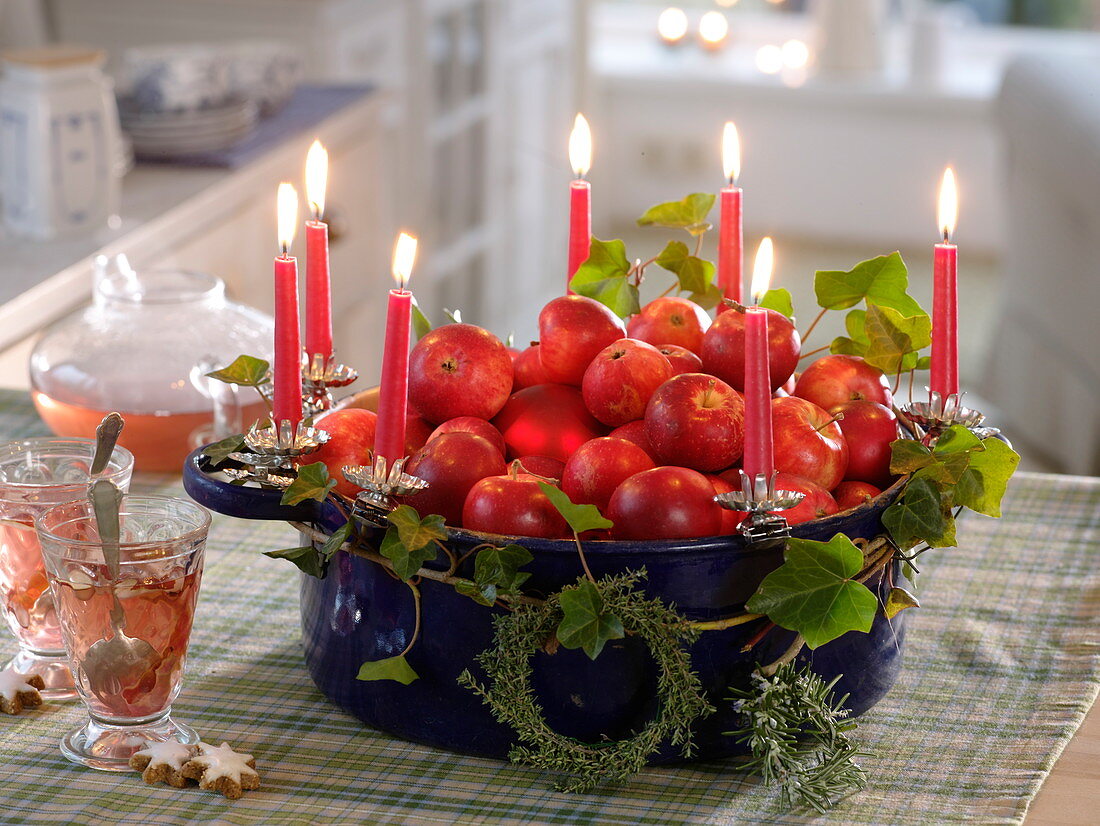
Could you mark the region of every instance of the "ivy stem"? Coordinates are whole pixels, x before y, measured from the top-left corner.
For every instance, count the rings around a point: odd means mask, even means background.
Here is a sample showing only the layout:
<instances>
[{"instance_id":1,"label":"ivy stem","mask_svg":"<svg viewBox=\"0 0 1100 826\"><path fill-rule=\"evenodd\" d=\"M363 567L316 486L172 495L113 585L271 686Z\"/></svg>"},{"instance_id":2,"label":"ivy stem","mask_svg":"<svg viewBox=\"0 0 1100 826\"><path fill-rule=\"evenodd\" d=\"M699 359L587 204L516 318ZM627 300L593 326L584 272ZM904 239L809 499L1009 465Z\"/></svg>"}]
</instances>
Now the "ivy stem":
<instances>
[{"instance_id":1,"label":"ivy stem","mask_svg":"<svg viewBox=\"0 0 1100 826\"><path fill-rule=\"evenodd\" d=\"M915 367L910 370L909 377L909 382L908 393L910 404L913 400L913 394L914 382L916 369Z\"/></svg>"},{"instance_id":2,"label":"ivy stem","mask_svg":"<svg viewBox=\"0 0 1100 826\"><path fill-rule=\"evenodd\" d=\"M390 575L400 579L394 571L392 562L378 553L346 542L338 549L376 563L383 567ZM422 567L412 576L439 582L453 587L459 579L444 572ZM328 539L328 535L308 524L299 522L289 522L291 526L311 539L318 542L323 542ZM546 601L523 595L502 595L500 598L509 602L533 605L542 605Z\"/></svg>"},{"instance_id":3,"label":"ivy stem","mask_svg":"<svg viewBox=\"0 0 1100 826\"><path fill-rule=\"evenodd\" d=\"M830 349L830 345L826 345L808 352L800 354L799 360L804 359L816 354Z\"/></svg>"},{"instance_id":4,"label":"ivy stem","mask_svg":"<svg viewBox=\"0 0 1100 826\"><path fill-rule=\"evenodd\" d=\"M580 538L578 533L575 530L573 533L580 560L585 573L590 582L595 584L596 580L591 571L588 565Z\"/></svg>"},{"instance_id":5,"label":"ivy stem","mask_svg":"<svg viewBox=\"0 0 1100 826\"><path fill-rule=\"evenodd\" d=\"M899 369L896 377L894 386L892 390L892 395L896 395L900 387L903 370L899 363Z\"/></svg>"},{"instance_id":6,"label":"ivy stem","mask_svg":"<svg viewBox=\"0 0 1100 826\"><path fill-rule=\"evenodd\" d=\"M769 620L768 622L763 624L757 632L745 642L741 649L741 653L746 653L759 644L768 633L777 626L775 623Z\"/></svg>"},{"instance_id":7,"label":"ivy stem","mask_svg":"<svg viewBox=\"0 0 1100 826\"><path fill-rule=\"evenodd\" d=\"M701 631L714 631L726 629L740 625L749 623L766 616L762 614L744 613L723 619L707 621L688 621L688 626Z\"/></svg>"},{"instance_id":8,"label":"ivy stem","mask_svg":"<svg viewBox=\"0 0 1100 826\"><path fill-rule=\"evenodd\" d=\"M416 642L419 636L421 627L421 595L418 587L410 581L406 582L412 593L414 601L415 613L415 622L413 635L404 649L399 656L403 657L410 651Z\"/></svg>"},{"instance_id":9,"label":"ivy stem","mask_svg":"<svg viewBox=\"0 0 1100 826\"><path fill-rule=\"evenodd\" d=\"M458 567L459 561L451 549L438 540L437 539L432 541L442 550L449 560L449 566L446 575L453 575L456 571Z\"/></svg>"},{"instance_id":10,"label":"ivy stem","mask_svg":"<svg viewBox=\"0 0 1100 826\"><path fill-rule=\"evenodd\" d=\"M665 297L675 290L679 285L679 280L677 279L658 297L662 298Z\"/></svg>"},{"instance_id":11,"label":"ivy stem","mask_svg":"<svg viewBox=\"0 0 1100 826\"><path fill-rule=\"evenodd\" d=\"M694 255L695 257L699 257L703 241L703 233L700 233L695 236L696 240Z\"/></svg>"},{"instance_id":12,"label":"ivy stem","mask_svg":"<svg viewBox=\"0 0 1100 826\"><path fill-rule=\"evenodd\" d=\"M814 319L801 338L803 345L824 315L828 312L828 308L822 308Z\"/></svg>"},{"instance_id":13,"label":"ivy stem","mask_svg":"<svg viewBox=\"0 0 1100 826\"><path fill-rule=\"evenodd\" d=\"M797 634L788 648L777 660L767 665L763 666L759 669L760 674L766 677L774 676L778 669L783 665L794 660L805 644L805 641L801 634Z\"/></svg>"}]
</instances>

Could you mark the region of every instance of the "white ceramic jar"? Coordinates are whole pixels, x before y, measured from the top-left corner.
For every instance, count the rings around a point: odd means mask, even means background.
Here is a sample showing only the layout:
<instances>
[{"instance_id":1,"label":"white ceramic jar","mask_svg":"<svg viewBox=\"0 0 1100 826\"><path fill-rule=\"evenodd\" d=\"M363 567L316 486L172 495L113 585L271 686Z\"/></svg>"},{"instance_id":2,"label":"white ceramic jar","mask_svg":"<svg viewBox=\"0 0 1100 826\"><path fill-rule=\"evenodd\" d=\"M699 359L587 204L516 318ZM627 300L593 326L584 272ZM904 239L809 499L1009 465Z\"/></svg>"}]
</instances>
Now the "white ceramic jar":
<instances>
[{"instance_id":1,"label":"white ceramic jar","mask_svg":"<svg viewBox=\"0 0 1100 826\"><path fill-rule=\"evenodd\" d=\"M112 84L102 71L105 55L99 51L80 47L56 46L5 53L2 57L3 76L0 80L0 199L4 224L16 233L39 238L89 231L105 226L118 209L121 134Z\"/></svg>"}]
</instances>

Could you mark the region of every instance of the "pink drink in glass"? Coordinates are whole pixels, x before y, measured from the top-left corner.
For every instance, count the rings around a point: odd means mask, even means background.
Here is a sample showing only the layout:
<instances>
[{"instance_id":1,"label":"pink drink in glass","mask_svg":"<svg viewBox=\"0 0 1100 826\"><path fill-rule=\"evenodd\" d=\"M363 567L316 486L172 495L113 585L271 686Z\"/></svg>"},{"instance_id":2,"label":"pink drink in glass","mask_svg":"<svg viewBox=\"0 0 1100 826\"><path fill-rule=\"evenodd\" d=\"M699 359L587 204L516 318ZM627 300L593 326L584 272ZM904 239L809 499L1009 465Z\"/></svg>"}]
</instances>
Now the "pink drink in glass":
<instances>
[{"instance_id":1,"label":"pink drink in glass","mask_svg":"<svg viewBox=\"0 0 1100 826\"><path fill-rule=\"evenodd\" d=\"M20 646L20 651L10 663L18 672L39 674L47 687L42 693L51 700L76 696L73 681L61 635L56 611L34 525L35 518L43 511L57 504L86 498L88 489L90 466L95 446L91 440L49 437L18 440L0 444L0 611ZM134 463L132 453L117 447L103 475L124 490L128 487Z\"/></svg>"},{"instance_id":2,"label":"pink drink in glass","mask_svg":"<svg viewBox=\"0 0 1100 826\"><path fill-rule=\"evenodd\" d=\"M126 634L141 638L150 644L159 658L134 686L96 685L82 668L89 649L98 641L111 636L110 613L112 605L111 588L105 571L90 584L84 577L73 577L76 581L56 580L57 608L64 628L68 629L67 640L72 666L86 703L93 714L107 718L142 718L157 714L169 708L179 692L184 664L198 593L201 570L190 570L181 564L170 570L139 577L126 571L116 590L126 621Z\"/></svg>"},{"instance_id":3,"label":"pink drink in glass","mask_svg":"<svg viewBox=\"0 0 1100 826\"><path fill-rule=\"evenodd\" d=\"M106 563L91 504L86 500L67 503L43 511L35 522L76 687L90 714L87 722L63 736L60 750L69 760L102 770L128 771L128 758L148 741L198 742L198 736L191 728L170 718L171 706L180 691L187 650L198 595L210 515L193 502L169 497L126 495L121 500L117 576L113 577Z\"/></svg>"}]
</instances>

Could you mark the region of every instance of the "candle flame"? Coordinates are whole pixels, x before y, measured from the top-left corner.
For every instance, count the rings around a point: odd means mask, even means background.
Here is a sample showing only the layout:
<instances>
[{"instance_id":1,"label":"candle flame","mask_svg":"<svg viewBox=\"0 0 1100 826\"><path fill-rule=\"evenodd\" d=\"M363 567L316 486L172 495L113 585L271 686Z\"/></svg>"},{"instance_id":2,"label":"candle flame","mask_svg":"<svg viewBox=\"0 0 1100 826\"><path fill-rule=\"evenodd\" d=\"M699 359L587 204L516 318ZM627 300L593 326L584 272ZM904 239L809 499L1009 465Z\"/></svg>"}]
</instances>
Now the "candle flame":
<instances>
[{"instance_id":1,"label":"candle flame","mask_svg":"<svg viewBox=\"0 0 1100 826\"><path fill-rule=\"evenodd\" d=\"M722 157L724 173L731 186L736 184L740 174L741 162L741 148L738 130L732 121L727 121L724 126L722 140Z\"/></svg>"},{"instance_id":2,"label":"candle flame","mask_svg":"<svg viewBox=\"0 0 1100 826\"><path fill-rule=\"evenodd\" d=\"M292 184L284 182L279 185L277 193L277 217L278 239L283 255L288 255L296 230L298 207L298 195Z\"/></svg>"},{"instance_id":3,"label":"candle flame","mask_svg":"<svg viewBox=\"0 0 1100 826\"><path fill-rule=\"evenodd\" d=\"M569 138L568 151L571 166L577 178L583 178L588 172L591 166L592 152L592 139L590 127L583 114L578 113Z\"/></svg>"},{"instance_id":4,"label":"candle flame","mask_svg":"<svg viewBox=\"0 0 1100 826\"><path fill-rule=\"evenodd\" d=\"M307 154L305 171L306 189L307 200L310 205L314 220L320 220L324 212L328 172L328 152L318 140L314 140Z\"/></svg>"},{"instance_id":5,"label":"candle flame","mask_svg":"<svg viewBox=\"0 0 1100 826\"><path fill-rule=\"evenodd\" d=\"M764 237L760 243L756 255L751 285L751 293L754 303L758 304L769 288L774 266L774 245L771 237Z\"/></svg>"},{"instance_id":6,"label":"candle flame","mask_svg":"<svg viewBox=\"0 0 1100 826\"><path fill-rule=\"evenodd\" d=\"M938 224L943 234L945 242L949 241L955 230L958 214L958 196L955 176L952 166L947 166L944 172L939 195L938 214Z\"/></svg>"},{"instance_id":7,"label":"candle flame","mask_svg":"<svg viewBox=\"0 0 1100 826\"><path fill-rule=\"evenodd\" d=\"M410 279L417 252L418 241L417 237L401 231L395 244L392 262L392 274L399 289L405 289Z\"/></svg>"}]
</instances>

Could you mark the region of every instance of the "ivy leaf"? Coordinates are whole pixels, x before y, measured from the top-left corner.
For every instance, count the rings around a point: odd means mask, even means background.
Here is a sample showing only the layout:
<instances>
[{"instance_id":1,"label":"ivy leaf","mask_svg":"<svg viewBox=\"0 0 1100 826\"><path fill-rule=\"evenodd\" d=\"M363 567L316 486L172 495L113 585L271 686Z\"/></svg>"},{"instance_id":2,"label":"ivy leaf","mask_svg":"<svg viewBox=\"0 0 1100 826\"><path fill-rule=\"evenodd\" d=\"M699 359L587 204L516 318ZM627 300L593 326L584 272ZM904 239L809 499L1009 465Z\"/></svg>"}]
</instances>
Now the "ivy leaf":
<instances>
[{"instance_id":1,"label":"ivy leaf","mask_svg":"<svg viewBox=\"0 0 1100 826\"><path fill-rule=\"evenodd\" d=\"M357 675L357 680L368 681L391 680L408 685L420 678L408 663L403 654L375 661L370 661L363 663Z\"/></svg>"},{"instance_id":2,"label":"ivy leaf","mask_svg":"<svg viewBox=\"0 0 1100 826\"><path fill-rule=\"evenodd\" d=\"M834 354L854 355L862 357L866 353L870 343L865 332L866 310L862 309L852 309L845 317L845 325L848 336L835 338L830 347L830 352Z\"/></svg>"},{"instance_id":3,"label":"ivy leaf","mask_svg":"<svg viewBox=\"0 0 1100 826\"><path fill-rule=\"evenodd\" d=\"M607 640L624 638L624 630L621 620L615 614L604 611L604 601L596 585L589 581L582 581L577 587L563 590L560 596L560 603L563 613L556 635L561 644L569 648L582 648L592 661L598 658Z\"/></svg>"},{"instance_id":4,"label":"ivy leaf","mask_svg":"<svg viewBox=\"0 0 1100 826\"><path fill-rule=\"evenodd\" d=\"M205 374L210 378L227 383L235 384L239 386L258 387L270 381L270 365L268 361L247 355L240 355L227 367Z\"/></svg>"},{"instance_id":5,"label":"ivy leaf","mask_svg":"<svg viewBox=\"0 0 1100 826\"><path fill-rule=\"evenodd\" d=\"M906 317L893 308L871 304L868 308L864 327L869 344L864 358L866 362L878 368L887 374L894 374L915 364L916 355L912 356L911 364L905 365L905 355L921 350L931 343L931 318L927 315Z\"/></svg>"},{"instance_id":6,"label":"ivy leaf","mask_svg":"<svg viewBox=\"0 0 1100 826\"><path fill-rule=\"evenodd\" d=\"M789 318L793 318L794 314L792 297L789 291L784 288L774 288L766 291L759 302L759 306L764 308L771 309Z\"/></svg>"},{"instance_id":7,"label":"ivy leaf","mask_svg":"<svg viewBox=\"0 0 1100 826\"><path fill-rule=\"evenodd\" d=\"M411 549L417 550L436 541L444 542L447 538L444 518L437 514L431 514L422 518L414 508L408 505L401 505L385 517L397 530L401 541Z\"/></svg>"},{"instance_id":8,"label":"ivy leaf","mask_svg":"<svg viewBox=\"0 0 1100 826\"><path fill-rule=\"evenodd\" d=\"M949 524L949 514L945 516L940 492L934 482L927 478L914 476L907 484L903 493L883 514L882 521L899 547L903 549L911 548L922 540L935 547L953 545L953 524Z\"/></svg>"},{"instance_id":9,"label":"ivy leaf","mask_svg":"<svg viewBox=\"0 0 1100 826\"><path fill-rule=\"evenodd\" d=\"M476 556L474 578L476 583L483 586L491 584L497 588L500 593L513 593L530 577L530 573L518 571L520 567L532 561L533 557L528 550L517 544L510 544L503 547L490 546L481 550Z\"/></svg>"},{"instance_id":10,"label":"ivy leaf","mask_svg":"<svg viewBox=\"0 0 1100 826\"><path fill-rule=\"evenodd\" d=\"M896 475L903 475L912 473L922 468L935 464L936 460L929 448L920 442L910 439L898 439L891 443L890 473Z\"/></svg>"},{"instance_id":11,"label":"ivy leaf","mask_svg":"<svg viewBox=\"0 0 1100 826\"><path fill-rule=\"evenodd\" d=\"M921 607L918 599L911 593L904 588L896 587L892 587L889 592L884 607L884 613L886 617L891 619L903 610L914 607Z\"/></svg>"},{"instance_id":12,"label":"ivy leaf","mask_svg":"<svg viewBox=\"0 0 1100 826\"><path fill-rule=\"evenodd\" d=\"M386 533L379 548L380 553L393 563L394 571L403 579L409 579L427 562L433 560L438 554L437 542L447 539L443 516L429 515L421 519L415 509L407 505L401 505L385 517L391 524Z\"/></svg>"},{"instance_id":13,"label":"ivy leaf","mask_svg":"<svg viewBox=\"0 0 1100 826\"><path fill-rule=\"evenodd\" d=\"M422 338L433 329L430 321L420 308L414 295L412 299L412 324L417 340Z\"/></svg>"},{"instance_id":14,"label":"ivy leaf","mask_svg":"<svg viewBox=\"0 0 1100 826\"><path fill-rule=\"evenodd\" d=\"M539 481L540 488L575 533L580 534L587 530L606 529L613 527L613 523L602 516L596 506L591 504L574 504L561 489L551 484Z\"/></svg>"},{"instance_id":15,"label":"ivy leaf","mask_svg":"<svg viewBox=\"0 0 1100 826\"><path fill-rule=\"evenodd\" d=\"M324 563L316 548L311 545L264 552L265 556L276 559L284 559L291 562L306 574L319 578L324 577Z\"/></svg>"},{"instance_id":16,"label":"ivy leaf","mask_svg":"<svg viewBox=\"0 0 1100 826\"><path fill-rule=\"evenodd\" d=\"M992 517L1001 517L1000 503L1007 489L1008 482L1020 461L1019 455L999 439L990 437L981 441L985 450L971 454L969 465L961 475L955 489L955 503Z\"/></svg>"},{"instance_id":17,"label":"ivy leaf","mask_svg":"<svg viewBox=\"0 0 1100 826\"><path fill-rule=\"evenodd\" d=\"M591 237L589 258L580 266L570 282L570 287L575 293L589 297L601 302L623 319L640 311L638 288L628 276L631 268L626 256L625 245L621 240L602 241Z\"/></svg>"},{"instance_id":18,"label":"ivy leaf","mask_svg":"<svg viewBox=\"0 0 1100 826\"><path fill-rule=\"evenodd\" d=\"M693 235L699 235L711 228L706 219L717 197L710 193L693 193L678 201L662 203L651 207L637 220L637 226L659 226L684 229Z\"/></svg>"},{"instance_id":19,"label":"ivy leaf","mask_svg":"<svg viewBox=\"0 0 1100 826\"><path fill-rule=\"evenodd\" d=\"M320 553L325 561L329 560L350 537L353 527L352 523L349 521L332 533L320 549Z\"/></svg>"},{"instance_id":20,"label":"ivy leaf","mask_svg":"<svg viewBox=\"0 0 1100 826\"><path fill-rule=\"evenodd\" d=\"M722 289L715 284L709 284L704 292L692 293L689 297L690 300L699 305L706 310L712 309L720 304L724 296Z\"/></svg>"},{"instance_id":21,"label":"ivy leaf","mask_svg":"<svg viewBox=\"0 0 1100 826\"><path fill-rule=\"evenodd\" d=\"M336 480L330 478L326 465L321 461L299 468L297 477L284 491L281 498L281 505L296 505L309 499L323 502L328 493L337 485Z\"/></svg>"},{"instance_id":22,"label":"ivy leaf","mask_svg":"<svg viewBox=\"0 0 1100 826\"><path fill-rule=\"evenodd\" d=\"M765 614L778 625L801 634L810 648L814 649L852 630L869 631L878 608L878 599L866 586L851 579L862 570L864 555L844 534L837 534L828 542L797 539L788 540L784 564L767 576L757 591L746 604L746 611Z\"/></svg>"},{"instance_id":23,"label":"ivy leaf","mask_svg":"<svg viewBox=\"0 0 1100 826\"><path fill-rule=\"evenodd\" d=\"M230 454L244 450L245 446L243 435L237 434L223 439L204 448L203 455L215 469L228 458Z\"/></svg>"},{"instance_id":24,"label":"ivy leaf","mask_svg":"<svg viewBox=\"0 0 1100 826\"><path fill-rule=\"evenodd\" d=\"M680 290L704 295L714 280L715 268L713 263L690 254L687 245L679 241L671 241L654 261L659 265L677 276Z\"/></svg>"},{"instance_id":25,"label":"ivy leaf","mask_svg":"<svg viewBox=\"0 0 1100 826\"><path fill-rule=\"evenodd\" d=\"M815 275L814 287L819 306L828 309L839 310L849 308L866 299L867 304L891 308L904 317L925 315L924 309L907 293L908 281L908 272L899 252L881 256L859 263L851 271L818 271Z\"/></svg>"},{"instance_id":26,"label":"ivy leaf","mask_svg":"<svg viewBox=\"0 0 1100 826\"><path fill-rule=\"evenodd\" d=\"M497 596L497 589L495 585L491 584L480 586L476 583L468 579L463 578L457 580L454 584L455 591L460 594L468 597L477 603L486 606L491 606L495 603Z\"/></svg>"},{"instance_id":27,"label":"ivy leaf","mask_svg":"<svg viewBox=\"0 0 1100 826\"><path fill-rule=\"evenodd\" d=\"M922 356L917 359L917 361L915 365L915 369L920 370L929 370L931 363L931 356Z\"/></svg>"}]
</instances>

